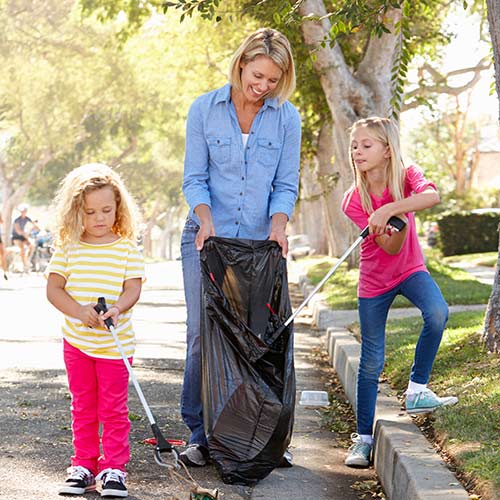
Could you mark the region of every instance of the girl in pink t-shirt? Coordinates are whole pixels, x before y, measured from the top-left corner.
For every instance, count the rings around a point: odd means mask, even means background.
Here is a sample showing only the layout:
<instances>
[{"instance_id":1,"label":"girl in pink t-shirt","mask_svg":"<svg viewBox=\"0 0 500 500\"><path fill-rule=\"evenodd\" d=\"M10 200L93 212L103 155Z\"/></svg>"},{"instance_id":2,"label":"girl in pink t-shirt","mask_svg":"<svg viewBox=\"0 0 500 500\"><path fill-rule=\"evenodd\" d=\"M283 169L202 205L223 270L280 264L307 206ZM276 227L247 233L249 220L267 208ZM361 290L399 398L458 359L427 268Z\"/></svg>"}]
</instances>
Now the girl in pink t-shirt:
<instances>
[{"instance_id":1,"label":"girl in pink t-shirt","mask_svg":"<svg viewBox=\"0 0 500 500\"><path fill-rule=\"evenodd\" d=\"M426 387L448 317L448 307L437 285L426 269L424 258L418 241L414 215L415 211L432 207L440 201L436 186L425 178L421 169L415 166L404 167L399 144L399 132L390 119L373 117L355 122L351 128L350 143L350 156L355 178L354 186L346 192L342 204L343 211L361 230L369 225L369 234L361 245L358 304L361 332L361 352L357 382L357 433L352 436L353 442L345 462L347 466L365 467L369 466L373 440L372 436L379 377L384 366L386 321L390 307L397 295L401 294L420 309L424 323L417 343L406 396L406 409L409 414L429 413L442 406L457 403L456 397L440 398ZM391 231L386 222L394 215L408 223L400 232Z\"/></svg>"}]
</instances>

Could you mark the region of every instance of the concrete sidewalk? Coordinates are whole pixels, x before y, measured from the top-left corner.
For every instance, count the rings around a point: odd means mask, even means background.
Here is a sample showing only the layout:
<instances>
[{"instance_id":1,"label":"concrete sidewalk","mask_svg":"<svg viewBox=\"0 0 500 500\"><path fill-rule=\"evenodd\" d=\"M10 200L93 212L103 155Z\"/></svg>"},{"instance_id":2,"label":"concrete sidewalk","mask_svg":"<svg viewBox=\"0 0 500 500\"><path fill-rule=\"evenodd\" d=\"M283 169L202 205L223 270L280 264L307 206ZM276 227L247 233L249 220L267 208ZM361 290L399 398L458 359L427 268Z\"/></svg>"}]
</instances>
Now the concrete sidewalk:
<instances>
[{"instance_id":1,"label":"concrete sidewalk","mask_svg":"<svg viewBox=\"0 0 500 500\"><path fill-rule=\"evenodd\" d=\"M374 453L374 463L377 474L389 500L466 500L469 495L417 427L402 408L394 393L387 384L383 383L379 385L379 395L377 400ZM357 311L333 311L317 296L310 301L309 306L312 311L313 322L320 330L326 330L325 340L330 362L340 378L346 394L354 409L356 405L356 381L360 352L360 344L345 327L358 319ZM388 318L420 316L420 311L414 307L406 309L392 309ZM305 298L313 289L304 275L299 278L299 285ZM485 310L485 304L471 306L451 306L450 312L469 310ZM482 279L492 280L492 269L487 276L482 269Z\"/></svg>"}]
</instances>

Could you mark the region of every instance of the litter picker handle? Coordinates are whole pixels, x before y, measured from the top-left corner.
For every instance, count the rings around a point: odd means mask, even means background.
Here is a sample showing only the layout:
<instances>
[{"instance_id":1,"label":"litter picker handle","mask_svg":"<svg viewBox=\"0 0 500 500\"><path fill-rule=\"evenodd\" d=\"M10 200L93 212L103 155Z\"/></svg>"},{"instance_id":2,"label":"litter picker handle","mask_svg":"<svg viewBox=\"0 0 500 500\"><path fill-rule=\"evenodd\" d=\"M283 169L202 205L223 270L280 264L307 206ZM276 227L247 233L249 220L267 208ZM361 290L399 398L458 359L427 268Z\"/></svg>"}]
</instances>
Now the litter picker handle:
<instances>
[{"instance_id":1,"label":"litter picker handle","mask_svg":"<svg viewBox=\"0 0 500 500\"><path fill-rule=\"evenodd\" d=\"M138 395L145 410L149 421L151 425L155 424L156 422L151 412L136 378L126 354L116 332L111 318L104 320L104 321L113 338L131 378ZM108 309L104 297L99 297L98 302L93 308L100 314L101 312L105 313Z\"/></svg>"},{"instance_id":2,"label":"litter picker handle","mask_svg":"<svg viewBox=\"0 0 500 500\"><path fill-rule=\"evenodd\" d=\"M389 220L387 224L391 226L393 231L399 232L403 230L407 223L400 218L396 216L392 216Z\"/></svg>"},{"instance_id":3,"label":"litter picker handle","mask_svg":"<svg viewBox=\"0 0 500 500\"><path fill-rule=\"evenodd\" d=\"M107 318L104 322L106 326L112 335L118 349L129 374L136 391L145 411L151 427L153 434L156 439L156 444L154 452L155 456L155 460L159 465L167 467L173 467L179 469L178 459L179 455L176 449L164 438L148 405L141 388L136 378L132 368L116 332L111 318ZM99 314L107 312L108 308L104 297L98 297L98 303L93 307ZM161 455L162 452L172 452L174 455L174 464L173 466L164 462Z\"/></svg>"},{"instance_id":4,"label":"litter picker handle","mask_svg":"<svg viewBox=\"0 0 500 500\"><path fill-rule=\"evenodd\" d=\"M317 292L321 289L328 279L335 273L338 268L349 256L354 250L369 234L369 226L366 226L362 231L357 238L338 260L337 262L317 285L309 295L299 306L289 318L285 322L283 326L285 327L289 325ZM401 219L393 215L386 224L391 226L393 230L399 232L405 227L406 223Z\"/></svg>"},{"instance_id":5,"label":"litter picker handle","mask_svg":"<svg viewBox=\"0 0 500 500\"><path fill-rule=\"evenodd\" d=\"M105 299L104 297L98 297L98 302L94 308L99 315L101 312L106 313L108 310ZM114 326L113 321L111 317L110 317L103 321L108 329L109 329Z\"/></svg>"},{"instance_id":6,"label":"litter picker handle","mask_svg":"<svg viewBox=\"0 0 500 500\"><path fill-rule=\"evenodd\" d=\"M403 220L396 216L393 216L388 220L387 225L391 226L394 231L399 232L403 230L407 223L403 221ZM369 226L366 226L360 234L364 239L369 233Z\"/></svg>"}]
</instances>

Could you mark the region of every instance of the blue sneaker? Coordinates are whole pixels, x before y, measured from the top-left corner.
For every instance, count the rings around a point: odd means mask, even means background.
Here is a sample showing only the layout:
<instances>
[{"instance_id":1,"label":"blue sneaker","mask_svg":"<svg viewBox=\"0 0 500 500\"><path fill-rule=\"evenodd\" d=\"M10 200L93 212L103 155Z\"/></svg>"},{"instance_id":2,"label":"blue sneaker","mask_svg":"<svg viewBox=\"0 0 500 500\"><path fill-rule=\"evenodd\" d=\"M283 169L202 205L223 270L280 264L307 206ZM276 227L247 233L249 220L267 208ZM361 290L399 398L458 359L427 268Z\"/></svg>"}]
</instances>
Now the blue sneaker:
<instances>
[{"instance_id":1,"label":"blue sneaker","mask_svg":"<svg viewBox=\"0 0 500 500\"><path fill-rule=\"evenodd\" d=\"M458 402L458 398L454 396L444 397L438 397L435 393L428 389L423 390L425 391L406 396L406 410L408 414L412 415L428 413L431 413L440 407L453 405Z\"/></svg>"},{"instance_id":2,"label":"blue sneaker","mask_svg":"<svg viewBox=\"0 0 500 500\"><path fill-rule=\"evenodd\" d=\"M372 447L369 443L363 442L358 434L354 433L350 435L353 443L349 449L348 454L344 462L346 466L352 467L365 468L369 466Z\"/></svg>"}]
</instances>

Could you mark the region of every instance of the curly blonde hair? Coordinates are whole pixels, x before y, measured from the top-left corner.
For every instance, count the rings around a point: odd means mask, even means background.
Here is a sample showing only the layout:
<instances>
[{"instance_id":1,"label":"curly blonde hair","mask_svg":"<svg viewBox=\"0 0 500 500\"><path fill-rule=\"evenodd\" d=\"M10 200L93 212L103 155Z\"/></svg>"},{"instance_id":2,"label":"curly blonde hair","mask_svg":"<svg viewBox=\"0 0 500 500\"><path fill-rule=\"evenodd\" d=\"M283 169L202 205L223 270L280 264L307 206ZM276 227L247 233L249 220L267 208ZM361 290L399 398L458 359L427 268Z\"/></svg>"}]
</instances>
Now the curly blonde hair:
<instances>
[{"instance_id":1,"label":"curly blonde hair","mask_svg":"<svg viewBox=\"0 0 500 500\"><path fill-rule=\"evenodd\" d=\"M116 202L116 218L112 229L118 236L127 238L134 241L137 233L137 227L139 220L139 213L136 203L128 192L118 173L108 166L100 163L89 163L76 168L67 174L61 183L54 202L56 215L55 234L55 243L59 246L78 243L83 232L83 221L85 198L86 194L105 187L112 187Z\"/></svg>"}]
</instances>

